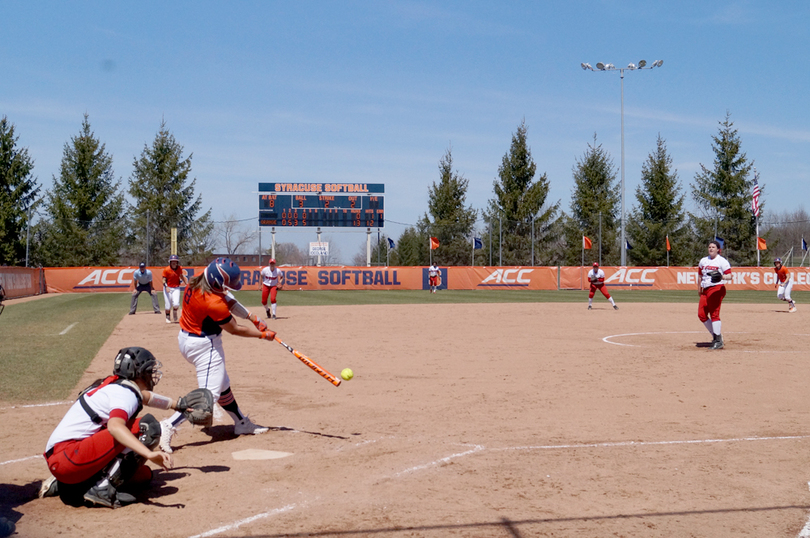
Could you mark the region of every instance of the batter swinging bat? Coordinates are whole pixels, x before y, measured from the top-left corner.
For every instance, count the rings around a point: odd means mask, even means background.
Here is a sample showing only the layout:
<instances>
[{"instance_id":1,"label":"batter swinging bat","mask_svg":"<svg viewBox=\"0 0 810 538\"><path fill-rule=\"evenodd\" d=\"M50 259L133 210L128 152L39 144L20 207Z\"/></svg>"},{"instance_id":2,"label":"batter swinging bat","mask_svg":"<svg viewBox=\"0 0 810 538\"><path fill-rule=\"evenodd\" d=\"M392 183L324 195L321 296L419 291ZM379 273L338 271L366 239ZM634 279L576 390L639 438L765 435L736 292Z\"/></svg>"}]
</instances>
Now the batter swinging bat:
<instances>
[{"instance_id":1,"label":"batter swinging bat","mask_svg":"<svg viewBox=\"0 0 810 538\"><path fill-rule=\"evenodd\" d=\"M341 380L322 368L308 357L300 353L282 341L277 336L273 339L283 346L305 364L324 378L331 382L336 387L341 384Z\"/></svg>"}]
</instances>

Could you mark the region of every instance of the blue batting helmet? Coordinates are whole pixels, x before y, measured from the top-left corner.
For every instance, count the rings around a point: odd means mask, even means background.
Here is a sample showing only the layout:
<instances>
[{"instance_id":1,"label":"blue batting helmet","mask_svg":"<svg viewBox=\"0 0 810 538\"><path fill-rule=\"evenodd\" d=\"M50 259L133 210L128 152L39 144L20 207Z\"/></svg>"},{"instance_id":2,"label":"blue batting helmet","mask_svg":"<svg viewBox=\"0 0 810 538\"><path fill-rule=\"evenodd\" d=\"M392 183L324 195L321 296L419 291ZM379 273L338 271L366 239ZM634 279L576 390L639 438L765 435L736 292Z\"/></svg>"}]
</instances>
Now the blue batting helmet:
<instances>
[{"instance_id":1,"label":"blue batting helmet","mask_svg":"<svg viewBox=\"0 0 810 538\"><path fill-rule=\"evenodd\" d=\"M177 261L179 264L179 257L176 255L174 254L169 257L169 263L173 262L171 261Z\"/></svg>"},{"instance_id":2,"label":"blue batting helmet","mask_svg":"<svg viewBox=\"0 0 810 538\"><path fill-rule=\"evenodd\" d=\"M776 258L774 261L774 263L777 263L778 262L781 266L782 262L781 258Z\"/></svg>"},{"instance_id":3,"label":"blue batting helmet","mask_svg":"<svg viewBox=\"0 0 810 538\"><path fill-rule=\"evenodd\" d=\"M210 287L214 290L219 292L223 292L227 289L238 291L241 287L241 271L238 265L228 258L218 258L207 266L204 272L206 280Z\"/></svg>"}]
</instances>

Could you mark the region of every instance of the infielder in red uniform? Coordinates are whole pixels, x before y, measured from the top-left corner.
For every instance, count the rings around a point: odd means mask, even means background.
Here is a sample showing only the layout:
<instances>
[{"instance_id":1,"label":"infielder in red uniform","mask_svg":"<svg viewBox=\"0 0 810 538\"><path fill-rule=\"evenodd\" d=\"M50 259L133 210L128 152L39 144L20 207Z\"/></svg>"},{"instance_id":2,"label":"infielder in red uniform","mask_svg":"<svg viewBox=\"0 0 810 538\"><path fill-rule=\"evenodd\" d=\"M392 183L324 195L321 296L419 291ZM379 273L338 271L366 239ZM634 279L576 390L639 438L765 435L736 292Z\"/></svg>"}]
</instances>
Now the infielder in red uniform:
<instances>
[{"instance_id":1,"label":"infielder in red uniform","mask_svg":"<svg viewBox=\"0 0 810 538\"><path fill-rule=\"evenodd\" d=\"M793 280L787 269L782 265L782 261L779 257L774 260L774 268L777 278L776 282L777 294L778 299L789 303L789 312L793 314L797 310L794 302L791 297L791 292L793 284Z\"/></svg>"},{"instance_id":2,"label":"infielder in red uniform","mask_svg":"<svg viewBox=\"0 0 810 538\"><path fill-rule=\"evenodd\" d=\"M262 292L261 303L265 309L267 318L276 319L277 307L277 291L283 289L284 279L284 272L277 268L275 259L269 260L269 266L262 268L261 272L262 282ZM270 308L267 307L268 295L270 300Z\"/></svg>"},{"instance_id":3,"label":"infielder in red uniform","mask_svg":"<svg viewBox=\"0 0 810 538\"><path fill-rule=\"evenodd\" d=\"M605 274L603 270L599 268L599 263L594 262L593 267L588 274L588 279L590 284L588 310L592 310L592 303L596 290L599 290L610 302L615 310L619 310L613 299L605 287Z\"/></svg>"},{"instance_id":4,"label":"infielder in red uniform","mask_svg":"<svg viewBox=\"0 0 810 538\"><path fill-rule=\"evenodd\" d=\"M440 270L436 263L433 263L429 268L428 272L429 282L430 289L431 293L436 293L439 285L440 274Z\"/></svg>"},{"instance_id":5,"label":"infielder in red uniform","mask_svg":"<svg viewBox=\"0 0 810 538\"><path fill-rule=\"evenodd\" d=\"M228 291L241 289L241 269L228 258L217 258L200 274L192 277L184 293L178 340L180 351L184 358L195 366L199 387L208 389L213 393L213 397L233 419L235 435L267 433L269 428L256 425L240 409L234 397L225 364L225 356L221 333L223 329L236 336L274 340L275 332L267 330L266 323L245 309ZM187 419L179 412L161 422L160 449L172 454L171 441L176 432L176 428ZM234 316L250 320L253 326L238 324Z\"/></svg>"},{"instance_id":6,"label":"infielder in red uniform","mask_svg":"<svg viewBox=\"0 0 810 538\"><path fill-rule=\"evenodd\" d=\"M698 317L713 337L711 349L722 349L724 345L721 330L720 310L723 298L725 297L726 291L724 283L731 280L731 267L728 261L720 255L721 249L720 244L714 240L708 243L708 255L700 260L698 268L699 276L699 282L698 286L700 297L698 312Z\"/></svg>"},{"instance_id":7,"label":"infielder in red uniform","mask_svg":"<svg viewBox=\"0 0 810 538\"><path fill-rule=\"evenodd\" d=\"M99 380L83 391L49 438L44 455L52 476L43 482L39 496L44 497L58 494L66 505L80 506L86 502L114 508L136 501L134 496L119 491L120 487L137 475L146 474L146 481L151 479L151 469L142 465L148 460L168 471L173 465L172 456L157 449L161 432L159 423L150 413L136 419L143 405L165 409L176 407L176 401L151 392L161 377L160 364L148 350L138 347L120 349L116 356L112 376Z\"/></svg>"}]
</instances>

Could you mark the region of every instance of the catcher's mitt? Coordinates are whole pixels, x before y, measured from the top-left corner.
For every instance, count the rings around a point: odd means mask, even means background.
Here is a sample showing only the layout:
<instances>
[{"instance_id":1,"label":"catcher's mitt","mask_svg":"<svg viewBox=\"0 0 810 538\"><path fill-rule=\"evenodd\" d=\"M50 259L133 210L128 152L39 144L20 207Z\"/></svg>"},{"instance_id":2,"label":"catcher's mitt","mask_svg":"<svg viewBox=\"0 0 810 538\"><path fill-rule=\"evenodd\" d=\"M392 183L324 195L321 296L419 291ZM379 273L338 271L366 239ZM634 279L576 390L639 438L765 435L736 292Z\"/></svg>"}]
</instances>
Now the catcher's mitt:
<instances>
[{"instance_id":1,"label":"catcher's mitt","mask_svg":"<svg viewBox=\"0 0 810 538\"><path fill-rule=\"evenodd\" d=\"M710 272L709 271L708 275L710 278L712 283L720 283L723 278L722 274L718 271L714 270Z\"/></svg>"},{"instance_id":2,"label":"catcher's mitt","mask_svg":"<svg viewBox=\"0 0 810 538\"><path fill-rule=\"evenodd\" d=\"M177 403L177 410L183 413L186 419L193 424L204 426L211 426L213 418L213 411L214 401L212 392L208 389L204 388L197 388L180 398Z\"/></svg>"}]
</instances>

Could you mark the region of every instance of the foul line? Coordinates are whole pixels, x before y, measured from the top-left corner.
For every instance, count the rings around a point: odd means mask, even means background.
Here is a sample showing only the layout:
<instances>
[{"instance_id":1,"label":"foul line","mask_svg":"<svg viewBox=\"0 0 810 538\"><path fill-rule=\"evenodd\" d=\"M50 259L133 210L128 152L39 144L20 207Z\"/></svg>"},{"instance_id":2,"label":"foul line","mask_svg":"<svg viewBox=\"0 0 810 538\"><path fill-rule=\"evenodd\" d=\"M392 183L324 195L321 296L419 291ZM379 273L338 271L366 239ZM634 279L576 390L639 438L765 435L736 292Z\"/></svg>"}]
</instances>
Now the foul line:
<instances>
[{"instance_id":1,"label":"foul line","mask_svg":"<svg viewBox=\"0 0 810 538\"><path fill-rule=\"evenodd\" d=\"M13 463L17 463L26 461L34 459L43 458L43 456L41 455L34 455L36 456L31 456L23 458L1 462L0 461L0 466Z\"/></svg>"},{"instance_id":2,"label":"foul line","mask_svg":"<svg viewBox=\"0 0 810 538\"><path fill-rule=\"evenodd\" d=\"M468 451L451 455L432 462L407 469L395 474L395 477L427 468L443 463L447 462L453 459L461 457L485 450L484 446L478 445L472 445L475 447Z\"/></svg>"},{"instance_id":3,"label":"foul line","mask_svg":"<svg viewBox=\"0 0 810 538\"><path fill-rule=\"evenodd\" d=\"M75 401L64 401L60 402L53 402L40 404L36 404L16 405L8 407L0 408L0 411L12 409L41 407L63 405L67 404L71 404Z\"/></svg>"},{"instance_id":4,"label":"foul line","mask_svg":"<svg viewBox=\"0 0 810 538\"><path fill-rule=\"evenodd\" d=\"M196 535L189 537L190 538L203 538L233 530L245 524L253 522L257 520L276 515L289 511L297 507L294 503L265 513L255 515L245 519Z\"/></svg>"},{"instance_id":5,"label":"foul line","mask_svg":"<svg viewBox=\"0 0 810 538\"><path fill-rule=\"evenodd\" d=\"M515 447L495 448L489 450L497 451L516 450L545 450L579 448L607 448L616 447L639 446L675 445L698 444L705 444L735 442L754 441L793 440L810 438L810 435L798 435L796 436L751 437L723 439L683 440L667 441L633 441L577 444L553 445L546 445Z\"/></svg>"},{"instance_id":6,"label":"foul line","mask_svg":"<svg viewBox=\"0 0 810 538\"><path fill-rule=\"evenodd\" d=\"M60 331L59 335L64 335L68 332L74 327L78 324L78 322L74 322L66 328L61 332Z\"/></svg>"}]
</instances>

